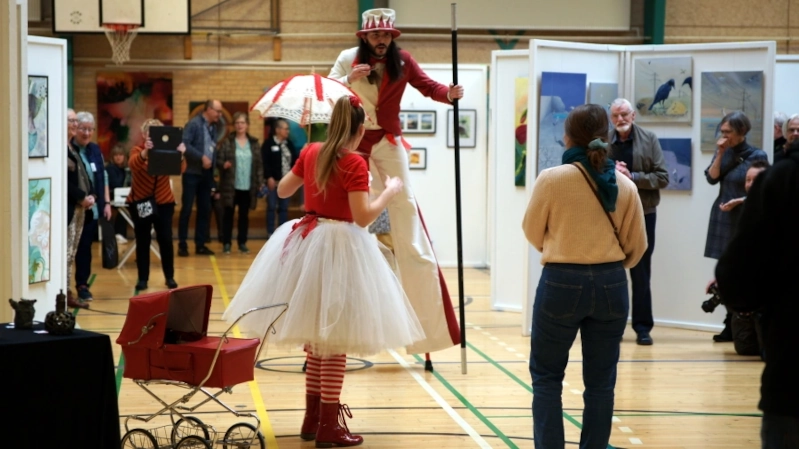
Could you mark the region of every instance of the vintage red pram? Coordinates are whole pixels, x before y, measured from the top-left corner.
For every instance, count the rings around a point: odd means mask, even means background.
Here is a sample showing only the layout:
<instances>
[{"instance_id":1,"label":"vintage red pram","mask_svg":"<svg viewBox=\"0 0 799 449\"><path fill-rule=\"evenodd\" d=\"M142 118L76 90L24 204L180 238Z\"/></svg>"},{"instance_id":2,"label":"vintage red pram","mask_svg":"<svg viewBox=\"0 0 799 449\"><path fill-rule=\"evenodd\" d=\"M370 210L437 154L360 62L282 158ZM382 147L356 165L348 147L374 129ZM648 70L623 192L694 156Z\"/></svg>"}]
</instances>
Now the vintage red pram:
<instances>
[{"instance_id":1,"label":"vintage red pram","mask_svg":"<svg viewBox=\"0 0 799 449\"><path fill-rule=\"evenodd\" d=\"M220 336L207 335L213 288L209 285L198 285L137 296L130 299L126 321L116 341L121 346L125 360L124 377L131 379L162 405L161 409L149 416L130 415L125 421L125 432L121 445L123 449L196 448L210 448L220 442L224 448L266 448L264 438L260 431L260 421L255 413L241 413L224 404L218 397L225 392L230 393L234 385L253 380L255 362L268 332L287 309L287 303L250 309L242 315ZM255 421L255 425L248 422L239 422L230 427L220 440L213 426L204 423L194 416L185 416L212 400L238 418L245 417ZM251 313L272 308L272 313L263 312L264 318L273 320L261 338L228 338L239 319ZM149 385L170 385L190 390L174 402L169 403L159 397L150 389ZM168 412L172 424L153 429L129 428L130 419L148 422ZM190 407L185 405L199 391L205 395L200 402ZM215 394L207 389L220 389Z\"/></svg>"}]
</instances>

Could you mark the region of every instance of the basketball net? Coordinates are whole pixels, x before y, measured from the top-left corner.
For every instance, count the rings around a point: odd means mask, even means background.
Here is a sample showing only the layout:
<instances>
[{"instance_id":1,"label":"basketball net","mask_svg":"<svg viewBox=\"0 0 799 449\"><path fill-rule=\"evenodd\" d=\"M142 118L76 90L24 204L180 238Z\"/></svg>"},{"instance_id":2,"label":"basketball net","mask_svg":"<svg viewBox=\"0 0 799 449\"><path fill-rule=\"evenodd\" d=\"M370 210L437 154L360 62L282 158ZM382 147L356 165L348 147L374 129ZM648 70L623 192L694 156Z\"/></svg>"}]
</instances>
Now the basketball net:
<instances>
[{"instance_id":1,"label":"basketball net","mask_svg":"<svg viewBox=\"0 0 799 449\"><path fill-rule=\"evenodd\" d=\"M105 34L112 48L112 59L116 65L120 65L130 60L130 51L131 45L137 34L138 29L138 25L124 24L111 24L107 23L102 25L105 27Z\"/></svg>"}]
</instances>

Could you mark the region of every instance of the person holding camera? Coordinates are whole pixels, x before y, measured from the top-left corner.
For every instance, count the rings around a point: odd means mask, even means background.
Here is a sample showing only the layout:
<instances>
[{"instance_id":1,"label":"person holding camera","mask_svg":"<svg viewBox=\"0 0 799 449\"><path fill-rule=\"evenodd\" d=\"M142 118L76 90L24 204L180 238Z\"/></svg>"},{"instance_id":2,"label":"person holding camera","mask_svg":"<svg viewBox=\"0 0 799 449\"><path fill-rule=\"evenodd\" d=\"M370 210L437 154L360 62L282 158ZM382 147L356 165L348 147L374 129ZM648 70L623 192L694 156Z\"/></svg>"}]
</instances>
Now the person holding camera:
<instances>
[{"instance_id":1,"label":"person holding camera","mask_svg":"<svg viewBox=\"0 0 799 449\"><path fill-rule=\"evenodd\" d=\"M712 206L707 234L704 256L718 260L729 242L735 223L740 215L741 208L725 210L721 207L732 200L746 195L745 184L746 174L752 163L758 160L769 160L765 152L749 144L746 140L746 134L751 130L751 122L743 112L735 111L724 116L719 126L720 137L716 143L717 148L710 165L705 171L706 179L710 185L720 184L719 194ZM728 312L724 322L725 326L724 330L712 338L718 342L733 342L731 326L731 314Z\"/></svg>"},{"instance_id":2,"label":"person holding camera","mask_svg":"<svg viewBox=\"0 0 799 449\"><path fill-rule=\"evenodd\" d=\"M141 127L143 142L141 146L135 146L131 149L129 162L132 178L131 190L126 201L133 206L131 212L135 225L136 259L138 274L138 281L135 287L138 291L146 290L148 286L150 263L150 254L151 232L154 227L159 247L166 286L171 289L179 287L174 278L174 252L172 236L172 222L175 206L175 200L172 190L169 176L151 176L148 172L149 163L148 161L149 151L154 147L148 133L152 126L164 126L158 119L147 119ZM134 204L153 196L156 207L148 216L141 216ZM186 170L185 146L182 142L177 148L181 155L181 174Z\"/></svg>"},{"instance_id":3,"label":"person holding camera","mask_svg":"<svg viewBox=\"0 0 799 449\"><path fill-rule=\"evenodd\" d=\"M737 230L719 260L715 272L720 292L726 306L737 312L760 312L762 316L763 342L765 353L765 366L762 377L760 408L763 412L761 435L763 449L798 448L799 443L799 385L796 381L795 362L799 339L794 325L799 312L799 303L796 299L795 278L799 268L799 235L794 228L799 221L799 148L798 141L790 144L786 151L786 158L757 177L747 197Z\"/></svg>"}]
</instances>

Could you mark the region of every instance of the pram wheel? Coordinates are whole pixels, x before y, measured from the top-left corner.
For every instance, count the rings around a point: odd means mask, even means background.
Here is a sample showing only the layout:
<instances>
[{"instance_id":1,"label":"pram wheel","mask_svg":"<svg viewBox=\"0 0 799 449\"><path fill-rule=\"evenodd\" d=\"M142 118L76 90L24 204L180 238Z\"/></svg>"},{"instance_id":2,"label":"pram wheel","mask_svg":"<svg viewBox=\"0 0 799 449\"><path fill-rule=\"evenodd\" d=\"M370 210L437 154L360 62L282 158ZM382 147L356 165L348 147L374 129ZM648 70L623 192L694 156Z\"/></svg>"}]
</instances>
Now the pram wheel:
<instances>
[{"instance_id":1,"label":"pram wheel","mask_svg":"<svg viewBox=\"0 0 799 449\"><path fill-rule=\"evenodd\" d=\"M222 444L223 449L254 448L265 449L266 445L262 433L255 428L252 424L241 422L230 427L225 434Z\"/></svg>"},{"instance_id":2,"label":"pram wheel","mask_svg":"<svg viewBox=\"0 0 799 449\"><path fill-rule=\"evenodd\" d=\"M180 440L175 449L211 449L210 445L206 440L199 436L195 435L190 435Z\"/></svg>"},{"instance_id":3,"label":"pram wheel","mask_svg":"<svg viewBox=\"0 0 799 449\"><path fill-rule=\"evenodd\" d=\"M199 436L205 440L209 440L209 433L203 422L197 418L192 416L187 416L186 419L182 418L177 421L174 426L171 433L171 440L173 447L184 438L188 436Z\"/></svg>"},{"instance_id":4,"label":"pram wheel","mask_svg":"<svg viewBox=\"0 0 799 449\"><path fill-rule=\"evenodd\" d=\"M124 435L121 441L121 445L122 449L158 449L158 443L154 436L149 432L143 429L132 429Z\"/></svg>"}]
</instances>

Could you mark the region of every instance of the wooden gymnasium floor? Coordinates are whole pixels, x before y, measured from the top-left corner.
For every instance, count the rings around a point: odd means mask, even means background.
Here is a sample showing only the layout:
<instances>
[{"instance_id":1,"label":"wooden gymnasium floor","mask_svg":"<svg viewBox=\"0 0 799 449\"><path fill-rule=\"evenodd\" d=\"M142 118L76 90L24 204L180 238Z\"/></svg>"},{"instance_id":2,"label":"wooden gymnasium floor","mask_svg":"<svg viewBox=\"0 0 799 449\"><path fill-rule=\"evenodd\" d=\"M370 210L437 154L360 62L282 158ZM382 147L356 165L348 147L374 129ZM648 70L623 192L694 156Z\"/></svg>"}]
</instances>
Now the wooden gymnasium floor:
<instances>
[{"instance_id":1,"label":"wooden gymnasium floor","mask_svg":"<svg viewBox=\"0 0 799 449\"><path fill-rule=\"evenodd\" d=\"M422 358L405 354L403 348L362 360L350 359L342 396L355 416L347 421L351 430L364 436L364 447L408 448L532 447L531 383L527 365L530 339L520 335L520 314L490 310L490 271L465 269L468 375L461 374L459 346L432 354L435 372L424 372ZM658 327L653 330L654 347L636 346L632 330L628 328L622 346L616 391L615 415L610 443L613 448L759 448L760 413L756 408L762 364L757 358L736 356L731 345L711 342L711 333ZM314 442L302 442L298 437L304 405L303 353L299 350L281 351L268 347L261 355L260 369L256 369L256 382L234 386L232 394L221 395L224 402L237 410L259 413L268 448L311 448ZM210 244L217 256L176 258L176 279L181 286L211 282L214 292L209 332L220 333L227 326L219 320L263 241L250 241L251 255L222 255L219 243ZM76 318L80 328L108 334L114 342L123 323L129 297L134 295L136 270L133 256L120 271L101 269L99 256L95 256L91 310L81 310ZM563 392L566 447L578 447L582 409L581 354L579 338L572 349ZM130 415L152 413L161 407L132 381L122 378L121 371L117 374L121 420ZM214 404L204 404L194 415L223 432L238 420ZM159 263L153 255L149 292L165 289ZM445 269L448 285L457 304L457 269ZM166 399L178 398L184 391L174 387L156 390ZM146 424L132 423L131 427L153 428L165 424L157 420ZM115 359L124 364L119 347L114 343Z\"/></svg>"}]
</instances>

